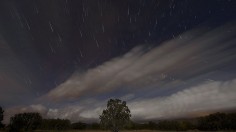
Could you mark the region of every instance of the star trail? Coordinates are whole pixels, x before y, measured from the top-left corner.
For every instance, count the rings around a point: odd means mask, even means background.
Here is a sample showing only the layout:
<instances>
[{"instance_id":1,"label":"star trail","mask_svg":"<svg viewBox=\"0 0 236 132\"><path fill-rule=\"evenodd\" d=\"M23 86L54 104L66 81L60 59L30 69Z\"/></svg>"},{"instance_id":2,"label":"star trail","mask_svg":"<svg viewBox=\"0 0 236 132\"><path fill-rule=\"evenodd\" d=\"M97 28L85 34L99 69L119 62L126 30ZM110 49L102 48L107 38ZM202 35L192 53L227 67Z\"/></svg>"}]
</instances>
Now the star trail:
<instances>
[{"instance_id":1,"label":"star trail","mask_svg":"<svg viewBox=\"0 0 236 132\"><path fill-rule=\"evenodd\" d=\"M74 121L98 121L98 116L104 108L108 99L113 98L119 98L126 101L130 108L133 120L142 121L175 118L197 117L215 112L234 111L236 107L236 44L235 1L227 0L211 0L207 1L199 0L188 1L184 0L84 0L49 0L45 1L35 0L2 0L0 4L0 104L5 110L4 122L9 122L9 117L15 113L35 111L41 113L44 118L62 118Z\"/></svg>"}]
</instances>

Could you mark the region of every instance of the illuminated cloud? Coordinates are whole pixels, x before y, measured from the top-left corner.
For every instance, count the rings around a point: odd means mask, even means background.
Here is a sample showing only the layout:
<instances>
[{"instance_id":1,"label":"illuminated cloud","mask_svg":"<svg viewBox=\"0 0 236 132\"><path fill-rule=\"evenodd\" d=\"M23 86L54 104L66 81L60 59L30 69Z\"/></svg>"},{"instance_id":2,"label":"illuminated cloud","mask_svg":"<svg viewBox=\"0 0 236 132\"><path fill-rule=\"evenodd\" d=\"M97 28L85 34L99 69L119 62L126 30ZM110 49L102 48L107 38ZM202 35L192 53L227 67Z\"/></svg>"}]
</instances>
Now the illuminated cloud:
<instances>
[{"instance_id":1,"label":"illuminated cloud","mask_svg":"<svg viewBox=\"0 0 236 132\"><path fill-rule=\"evenodd\" d=\"M132 119L145 121L165 119L172 118L178 118L195 117L211 113L212 112L232 110L236 108L236 89L235 87L236 83L236 79L228 81L211 81L179 91L173 94L167 96L148 98L142 98L142 97L131 100L130 99L127 103L131 111ZM84 103L71 105L58 108L47 108L41 105L32 105L25 107L14 108L7 110L9 115L13 115L14 113L25 112L38 112L42 114L46 118L56 118L69 119L73 122L79 121L90 122L99 121L99 116L102 112L105 107L106 100L98 101L93 100L88 104ZM126 98L133 98L134 95L131 94L126 96Z\"/></svg>"},{"instance_id":2,"label":"illuminated cloud","mask_svg":"<svg viewBox=\"0 0 236 132\"><path fill-rule=\"evenodd\" d=\"M119 98L127 101L132 113L132 118L136 120L155 120L167 118L193 117L201 114L219 110L228 110L236 108L235 102L236 100L236 90L234 86L236 85L236 80L233 78L224 81L220 80L214 81L209 78L207 82L203 76L208 73L217 72L217 68L224 67L236 59L235 50L229 48L236 42L231 31L236 27L225 26L214 30L191 31L181 35L181 37L165 42L161 46L149 49L141 46L136 47L126 54L120 57L115 58L83 73L76 72L67 80L38 100L38 104L34 105L13 107L7 109L5 122L9 121L9 117L15 113L24 112L39 112L46 118L58 118L69 119L73 122L78 121L85 121L87 122L98 121L99 115L105 107L106 101L110 98ZM65 102L71 100L76 103L66 105L61 104L57 106L44 105L48 100L52 101ZM173 92L166 93L162 92L155 96L144 96L147 94L154 93L158 93L158 90L163 88ZM96 98L102 95L110 95L100 99ZM120 94L115 93L121 91L122 87L124 92ZM191 80L198 80L196 85ZM198 78L199 78L205 81L199 81ZM112 92L116 94L111 95ZM178 89L175 89L177 85Z\"/></svg>"},{"instance_id":3,"label":"illuminated cloud","mask_svg":"<svg viewBox=\"0 0 236 132\"><path fill-rule=\"evenodd\" d=\"M236 31L235 8L232 0L221 0L208 2L204 1L135 1L69 1L1 1L0 18L0 105L5 111L4 121L8 123L11 115L24 112L40 112L44 118L65 118L73 121L83 121L90 122L98 120L98 116L104 108L108 99L113 98L118 98L126 101L132 112L132 118L136 120L153 120L165 118L172 118L187 117L207 114L214 111L219 112L227 110L236 109L234 104L236 95L234 86L236 77Z\"/></svg>"},{"instance_id":4,"label":"illuminated cloud","mask_svg":"<svg viewBox=\"0 0 236 132\"><path fill-rule=\"evenodd\" d=\"M128 105L131 111L132 117L135 120L142 120L146 121L163 119L174 118L178 118L195 117L200 116L204 114L208 114L212 112L232 110L236 108L236 89L235 87L236 83L236 79L232 80L223 82L219 81L206 82L202 84L185 89L173 94L167 96L148 98L142 98L142 97L128 101L127 105ZM67 118L73 121L79 121L77 120L87 121L90 119L97 121L99 116L102 112L105 107L106 100L102 101L96 101L91 104L92 106L96 106L97 103L97 107L85 106L80 105L76 106L65 107L61 109L57 109L56 112L58 114L54 114L53 117ZM82 106L85 109L81 109Z\"/></svg>"},{"instance_id":5,"label":"illuminated cloud","mask_svg":"<svg viewBox=\"0 0 236 132\"><path fill-rule=\"evenodd\" d=\"M56 118L64 119L68 119L72 121L73 122L80 121L91 122L98 121L98 117L101 113L102 109L104 109L104 106L105 102L94 101L89 103L90 104L83 104L87 102L85 101L84 100L82 104L77 104L66 106L61 107L57 108L53 108L47 107L41 104L35 104L27 106L17 106L9 108L5 110L4 123L8 124L10 120L10 116L11 117L15 114L19 113L32 112L37 112L41 114L43 118L47 118L58 119Z\"/></svg>"},{"instance_id":6,"label":"illuminated cloud","mask_svg":"<svg viewBox=\"0 0 236 132\"><path fill-rule=\"evenodd\" d=\"M217 69L226 66L236 59L234 48L230 49L236 42L232 31L236 28L229 25L212 30L191 31L181 35L181 37L165 42L161 46L149 49L141 46L136 47L126 54L120 57L115 58L99 66L82 73L76 72L67 80L44 96L41 97L39 101L51 100L52 101L65 101L72 100L80 103L71 104L66 106L62 104L58 107L44 109L43 115L48 118L65 118L74 121L85 121L89 122L98 120L99 115L105 107L107 99L116 97L127 101L132 113L132 118L136 120L154 120L170 118L193 117L217 111L222 111L235 109L236 93L235 87L236 83L235 77L224 80L215 80L203 76L214 73L218 73ZM155 96L144 96L147 94L154 93L158 93L158 89L164 89L172 92L159 94ZM124 94L111 95L109 93L119 91L121 87L125 87ZM102 99L95 99L101 95L110 95ZM39 108L30 106L30 110ZM193 80L197 80L197 83L193 83ZM141 89L141 93L137 92ZM177 87L179 89L173 89ZM223 76L222 72L220 75Z\"/></svg>"},{"instance_id":7,"label":"illuminated cloud","mask_svg":"<svg viewBox=\"0 0 236 132\"><path fill-rule=\"evenodd\" d=\"M165 119L170 118L196 117L202 114L202 113L207 114L214 112L228 110L232 110L236 108L236 86L235 88L236 83L236 79L224 82L218 81L209 82L202 84L180 91L169 96L144 99L143 98L132 101L129 106L133 115L134 119L145 120Z\"/></svg>"},{"instance_id":8,"label":"illuminated cloud","mask_svg":"<svg viewBox=\"0 0 236 132\"><path fill-rule=\"evenodd\" d=\"M17 106L11 107L6 109L4 113L4 123L9 123L10 119L10 117L11 117L15 114L19 113L32 112L36 112L40 113L43 117L47 117L48 108L47 108L41 104L31 104L33 105L25 106Z\"/></svg>"},{"instance_id":9,"label":"illuminated cloud","mask_svg":"<svg viewBox=\"0 0 236 132\"><path fill-rule=\"evenodd\" d=\"M83 73L74 73L70 78L47 94L44 98L52 100L73 100L85 96L93 95L93 96L112 92L126 86L126 91L146 90L147 87L154 87L155 89L166 86L171 87L173 85L184 84L189 80L216 70L220 67L222 67L235 60L236 60L235 51L234 49L230 50L229 48L234 45L236 41L233 36L234 27L230 24L213 30L200 30L187 32L179 37L163 43L161 46L149 49L141 46L136 47L126 54L120 57L115 58Z\"/></svg>"}]
</instances>

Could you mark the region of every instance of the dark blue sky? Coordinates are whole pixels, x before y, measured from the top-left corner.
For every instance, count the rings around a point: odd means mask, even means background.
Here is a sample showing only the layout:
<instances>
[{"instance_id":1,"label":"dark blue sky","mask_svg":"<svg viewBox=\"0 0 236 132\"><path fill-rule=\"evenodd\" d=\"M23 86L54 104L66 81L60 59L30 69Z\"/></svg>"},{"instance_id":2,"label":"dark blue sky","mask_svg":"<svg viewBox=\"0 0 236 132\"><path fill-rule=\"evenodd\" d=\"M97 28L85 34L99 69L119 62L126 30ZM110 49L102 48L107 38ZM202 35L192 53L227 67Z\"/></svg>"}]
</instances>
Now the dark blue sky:
<instances>
[{"instance_id":1,"label":"dark blue sky","mask_svg":"<svg viewBox=\"0 0 236 132\"><path fill-rule=\"evenodd\" d=\"M55 118L67 118L73 121L80 120L88 121L97 119L106 102L110 98L120 98L127 101L133 115L133 119L140 120L154 120L162 118L178 118L203 115L216 111L234 110L236 98L235 82L236 72L236 48L235 1L227 0L148 0L96 0L49 0L45 1L33 0L1 0L0 5L0 105L6 109L6 117L18 112L31 111L39 111L44 117ZM151 110L145 110L148 106Z\"/></svg>"}]
</instances>

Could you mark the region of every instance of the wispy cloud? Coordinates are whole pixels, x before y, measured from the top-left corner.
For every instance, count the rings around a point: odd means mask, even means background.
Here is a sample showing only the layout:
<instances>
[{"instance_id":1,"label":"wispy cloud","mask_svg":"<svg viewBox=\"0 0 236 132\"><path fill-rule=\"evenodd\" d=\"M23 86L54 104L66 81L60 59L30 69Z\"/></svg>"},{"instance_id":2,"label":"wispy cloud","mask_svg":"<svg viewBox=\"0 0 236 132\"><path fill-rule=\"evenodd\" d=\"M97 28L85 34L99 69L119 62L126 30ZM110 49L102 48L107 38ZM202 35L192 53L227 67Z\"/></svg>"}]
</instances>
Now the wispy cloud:
<instances>
[{"instance_id":1,"label":"wispy cloud","mask_svg":"<svg viewBox=\"0 0 236 132\"><path fill-rule=\"evenodd\" d=\"M231 110L236 108L236 89L235 87L236 83L236 79L228 81L217 81L207 82L179 91L176 93L167 96L148 98L143 98L141 97L128 101L128 105L131 111L132 117L135 120L146 120L146 121L172 118L176 118L195 117L214 112L221 111ZM103 112L101 111L105 108L105 104L107 100L97 101L92 102L91 106L78 105L67 107L61 109L57 109L56 115L53 115L53 117L58 117L71 119L73 121L83 120L87 121L89 120L93 120L97 121L99 116Z\"/></svg>"},{"instance_id":2,"label":"wispy cloud","mask_svg":"<svg viewBox=\"0 0 236 132\"><path fill-rule=\"evenodd\" d=\"M76 72L67 80L38 100L38 104L34 105L9 108L6 111L7 118L16 113L33 111L40 112L45 118L65 118L74 121L97 121L99 115L105 107L106 101L114 96L126 100L131 110L132 118L136 120L153 120L165 118L174 118L196 116L209 113L213 111L236 109L236 90L235 88L236 82L235 78L224 80L211 80L211 78L203 78L204 75L210 73L217 71L218 69L229 65L236 60L235 37L235 26L227 25L213 30L199 30L187 32L179 37L165 42L157 47L151 48L140 46L136 47L126 54L122 56L113 59L83 73ZM160 93L155 96L145 96L146 94L155 93L164 88L168 88L174 91L167 94ZM206 81L198 81L197 85L191 81L197 78L209 79ZM49 100L57 102L57 106L44 103ZM97 97L104 94L111 95L98 99ZM63 102L73 100L73 103L65 105ZM179 89L174 89L177 85ZM140 90L143 92L138 92Z\"/></svg>"},{"instance_id":3,"label":"wispy cloud","mask_svg":"<svg viewBox=\"0 0 236 132\"><path fill-rule=\"evenodd\" d=\"M236 89L235 87L236 83L236 79L228 81L211 81L200 84L167 96L148 98L143 98L141 97L134 99L129 100L127 104L131 110L132 118L136 121L140 120L145 121L165 119L172 118L178 118L195 117L200 116L214 112L232 110L236 108ZM56 118L69 119L73 122L80 121L91 122L98 121L98 118L102 111L105 107L106 100L88 100L83 102L85 103L75 104L65 106L58 108L47 108L44 106L39 104L35 105L31 105L26 107L22 107L7 109L7 115L12 115L16 113L23 112L38 112L42 114L44 118ZM125 98L133 98L134 95L130 94L123 97ZM7 116L5 122L7 122L9 118ZM86 102L88 101L88 105Z\"/></svg>"},{"instance_id":4,"label":"wispy cloud","mask_svg":"<svg viewBox=\"0 0 236 132\"><path fill-rule=\"evenodd\" d=\"M83 73L74 73L68 80L49 92L46 96L42 97L52 100L65 100L76 99L84 96L93 95L97 95L112 92L126 86L130 91L140 89L144 90L148 87L151 86L156 88L168 85L179 83L183 83L187 80L205 73L213 71L228 64L229 63L236 60L235 48L231 48L235 43L235 26L230 24L213 30L195 30L187 32L179 37L165 42L157 47L149 49L141 46L136 47L126 54L120 57L115 58Z\"/></svg>"},{"instance_id":5,"label":"wispy cloud","mask_svg":"<svg viewBox=\"0 0 236 132\"><path fill-rule=\"evenodd\" d=\"M212 112L236 109L236 89L235 87L236 83L236 79L224 82L218 81L208 82L180 91L169 96L163 97L158 97L146 99L140 98L132 101L129 105L134 118L137 120L151 120L160 119L173 118L190 117L194 117L198 116L202 114L208 114Z\"/></svg>"}]
</instances>

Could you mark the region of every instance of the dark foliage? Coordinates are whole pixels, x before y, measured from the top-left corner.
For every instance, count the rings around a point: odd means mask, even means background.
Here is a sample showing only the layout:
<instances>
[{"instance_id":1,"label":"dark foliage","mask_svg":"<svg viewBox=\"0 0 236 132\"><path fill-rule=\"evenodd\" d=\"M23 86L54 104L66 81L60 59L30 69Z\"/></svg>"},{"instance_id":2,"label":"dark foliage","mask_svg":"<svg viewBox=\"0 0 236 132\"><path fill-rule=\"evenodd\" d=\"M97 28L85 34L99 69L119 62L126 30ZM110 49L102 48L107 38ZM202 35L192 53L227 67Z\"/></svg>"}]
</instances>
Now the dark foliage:
<instances>
[{"instance_id":1,"label":"dark foliage","mask_svg":"<svg viewBox=\"0 0 236 132\"><path fill-rule=\"evenodd\" d=\"M72 129L85 130L87 128L87 124L85 123L79 122L75 122L77 123L72 123L71 126Z\"/></svg>"},{"instance_id":2,"label":"dark foliage","mask_svg":"<svg viewBox=\"0 0 236 132\"><path fill-rule=\"evenodd\" d=\"M193 124L188 121L160 121L157 126L157 129L162 130L175 130L179 131L190 130L194 129L195 127Z\"/></svg>"},{"instance_id":3,"label":"dark foliage","mask_svg":"<svg viewBox=\"0 0 236 132\"><path fill-rule=\"evenodd\" d=\"M17 114L12 117L11 117L10 121L9 128L11 132L25 131L29 131L34 130L38 128L42 122L42 118L40 114L38 113L20 113L22 114Z\"/></svg>"},{"instance_id":4,"label":"dark foliage","mask_svg":"<svg viewBox=\"0 0 236 132\"><path fill-rule=\"evenodd\" d=\"M67 130L71 128L71 124L69 120L65 119L43 119L41 124L40 129L45 130Z\"/></svg>"},{"instance_id":5,"label":"dark foliage","mask_svg":"<svg viewBox=\"0 0 236 132\"><path fill-rule=\"evenodd\" d=\"M146 130L144 129L152 130L156 130L157 128L157 123L156 123L152 121L151 121L147 123L136 123L132 121L130 121L125 127L126 130Z\"/></svg>"},{"instance_id":6,"label":"dark foliage","mask_svg":"<svg viewBox=\"0 0 236 132\"><path fill-rule=\"evenodd\" d=\"M101 129L100 124L96 123L90 123L90 124L79 122L75 122L77 123L72 123L71 126L72 129L83 130L100 130Z\"/></svg>"},{"instance_id":7,"label":"dark foliage","mask_svg":"<svg viewBox=\"0 0 236 132\"><path fill-rule=\"evenodd\" d=\"M98 123L90 123L92 124L87 124L87 129L92 130L97 130L101 129L100 124Z\"/></svg>"},{"instance_id":8,"label":"dark foliage","mask_svg":"<svg viewBox=\"0 0 236 132\"><path fill-rule=\"evenodd\" d=\"M151 130L155 130L170 131L168 130L177 131L181 131L197 129L200 130L208 131L227 130L236 130L236 113L231 113L227 114L223 113L216 113L207 116L195 119L181 120L164 120L156 122L141 123L137 123L131 122L125 127L125 129L132 130L141 130L146 129Z\"/></svg>"},{"instance_id":9,"label":"dark foliage","mask_svg":"<svg viewBox=\"0 0 236 132\"><path fill-rule=\"evenodd\" d=\"M142 130L146 129L150 130L175 131L183 131L196 129L208 131L227 130L236 130L236 124L235 126L236 118L236 113L231 113L227 114L223 113L214 113L216 114L211 114L207 116L199 118L184 120L165 120L154 122L151 121L146 123L137 123L130 121L125 124L124 129L129 130ZM63 119L42 119L42 118L39 113L24 113L22 114L17 114L12 117L9 125L7 129L11 132L30 131L37 129L44 130L66 130L70 129L81 130L100 130L104 127L99 126L101 125L97 123L91 123L89 124L81 122L73 123L71 124L69 120ZM1 110L2 112L3 114L3 110Z\"/></svg>"},{"instance_id":10,"label":"dark foliage","mask_svg":"<svg viewBox=\"0 0 236 132\"><path fill-rule=\"evenodd\" d=\"M0 129L4 127L4 124L2 123L4 115L4 109L3 111L2 107L0 107Z\"/></svg>"},{"instance_id":11,"label":"dark foliage","mask_svg":"<svg viewBox=\"0 0 236 132\"><path fill-rule=\"evenodd\" d=\"M199 118L198 125L198 129L201 130L215 130L213 131L218 130L235 130L236 128L236 113L224 114L226 113L214 113L216 114L211 114L208 116Z\"/></svg>"},{"instance_id":12,"label":"dark foliage","mask_svg":"<svg viewBox=\"0 0 236 132\"><path fill-rule=\"evenodd\" d=\"M107 109L103 110L102 116L101 114L100 117L100 123L103 128L108 129L109 129L114 132L118 132L119 130L123 128L129 123L131 115L128 106L127 106L125 101L122 101L118 99L110 99L107 104Z\"/></svg>"}]
</instances>

